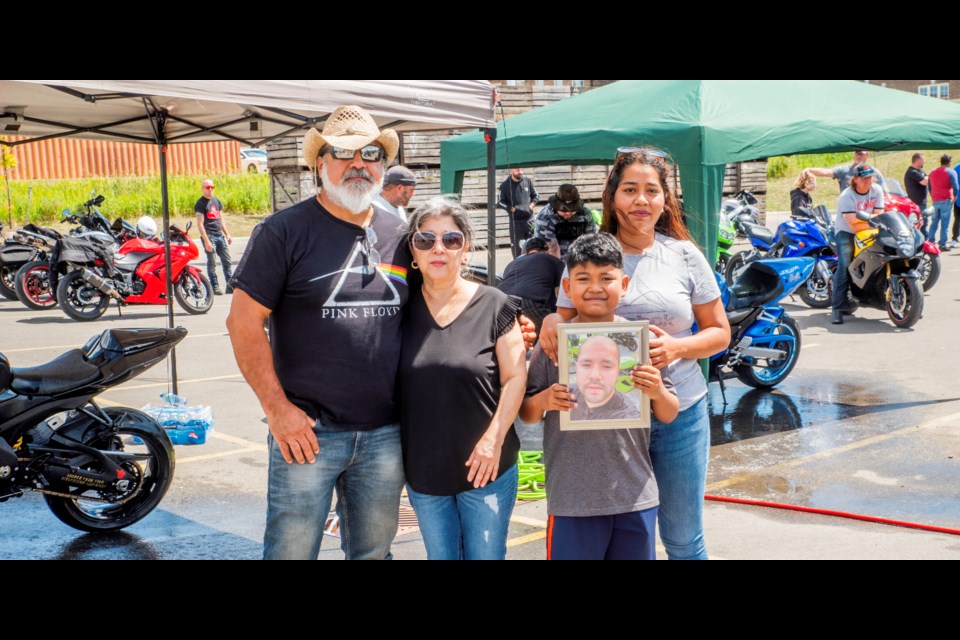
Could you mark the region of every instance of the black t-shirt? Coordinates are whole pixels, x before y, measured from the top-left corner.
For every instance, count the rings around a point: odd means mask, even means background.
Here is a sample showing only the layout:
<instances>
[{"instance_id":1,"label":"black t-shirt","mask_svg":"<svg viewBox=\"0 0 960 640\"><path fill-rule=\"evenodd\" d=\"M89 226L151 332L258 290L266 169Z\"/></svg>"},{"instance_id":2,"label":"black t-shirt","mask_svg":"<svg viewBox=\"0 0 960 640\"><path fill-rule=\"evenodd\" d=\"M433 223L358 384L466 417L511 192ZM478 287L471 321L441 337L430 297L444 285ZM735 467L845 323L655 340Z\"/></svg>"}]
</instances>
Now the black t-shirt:
<instances>
[{"instance_id":1,"label":"black t-shirt","mask_svg":"<svg viewBox=\"0 0 960 640\"><path fill-rule=\"evenodd\" d=\"M222 217L222 211L223 207L221 202L218 198L214 197L209 198L201 197L195 205L195 213L203 217L203 225L208 237L213 236L223 236Z\"/></svg>"},{"instance_id":2,"label":"black t-shirt","mask_svg":"<svg viewBox=\"0 0 960 640\"><path fill-rule=\"evenodd\" d=\"M333 217L313 197L269 217L254 230L234 282L235 286L269 309L271 345L278 378L290 401L324 424L337 429L366 430L397 422L396 375L400 353L401 310L408 298L407 274L411 259L405 240L406 224L393 215L376 209L371 225L377 237L374 247L380 256L380 268L373 268L365 250L367 234L363 228Z\"/></svg>"},{"instance_id":3,"label":"black t-shirt","mask_svg":"<svg viewBox=\"0 0 960 640\"><path fill-rule=\"evenodd\" d=\"M904 177L904 185L909 199L919 206L922 209L926 207L927 191L927 187L919 183L928 176L922 169L911 166L907 168Z\"/></svg>"},{"instance_id":4,"label":"black t-shirt","mask_svg":"<svg viewBox=\"0 0 960 640\"><path fill-rule=\"evenodd\" d=\"M559 259L547 253L539 252L521 256L509 263L504 272L502 282L497 288L505 293L543 303L553 309L556 305L556 297L555 290L560 284L564 270L564 263Z\"/></svg>"},{"instance_id":5,"label":"black t-shirt","mask_svg":"<svg viewBox=\"0 0 960 640\"><path fill-rule=\"evenodd\" d=\"M400 361L401 419L406 480L415 491L432 495L452 495L474 489L467 481L468 469L465 465L476 445L489 426L498 404L501 390L500 373L495 350L497 339L511 329L516 320L518 301L493 288L481 285L472 299L458 317L445 327L439 327L430 312L418 286L412 289L410 303L405 310L402 350ZM520 444L512 425L503 443L498 473L502 474L516 462Z\"/></svg>"}]
</instances>

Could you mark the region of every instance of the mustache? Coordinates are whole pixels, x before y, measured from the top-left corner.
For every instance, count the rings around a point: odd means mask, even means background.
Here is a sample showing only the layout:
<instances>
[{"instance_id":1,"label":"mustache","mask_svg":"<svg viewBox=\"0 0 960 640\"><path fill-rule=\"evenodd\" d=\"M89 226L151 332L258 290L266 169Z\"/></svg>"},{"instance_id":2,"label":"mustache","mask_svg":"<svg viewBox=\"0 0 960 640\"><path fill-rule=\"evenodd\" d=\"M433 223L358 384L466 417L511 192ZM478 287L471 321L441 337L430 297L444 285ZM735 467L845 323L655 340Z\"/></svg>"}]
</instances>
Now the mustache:
<instances>
[{"instance_id":1,"label":"mustache","mask_svg":"<svg viewBox=\"0 0 960 640\"><path fill-rule=\"evenodd\" d=\"M341 180L341 186L347 180L353 178L360 178L372 183L374 181L373 177L371 173L364 169L352 169L346 172Z\"/></svg>"}]
</instances>

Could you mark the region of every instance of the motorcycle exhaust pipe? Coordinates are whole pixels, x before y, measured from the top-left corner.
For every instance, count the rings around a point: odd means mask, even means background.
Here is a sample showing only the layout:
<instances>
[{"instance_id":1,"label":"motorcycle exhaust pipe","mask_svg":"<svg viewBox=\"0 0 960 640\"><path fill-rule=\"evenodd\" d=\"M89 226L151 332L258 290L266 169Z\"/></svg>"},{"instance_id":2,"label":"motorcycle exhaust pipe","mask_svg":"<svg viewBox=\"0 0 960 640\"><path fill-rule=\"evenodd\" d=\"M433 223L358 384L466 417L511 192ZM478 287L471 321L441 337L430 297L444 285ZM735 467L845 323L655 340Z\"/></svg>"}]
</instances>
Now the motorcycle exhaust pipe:
<instances>
[{"instance_id":1,"label":"motorcycle exhaust pipe","mask_svg":"<svg viewBox=\"0 0 960 640\"><path fill-rule=\"evenodd\" d=\"M101 278L96 274L88 269L84 269L81 273L81 279L102 292L118 300L122 300L123 298L108 282Z\"/></svg>"}]
</instances>

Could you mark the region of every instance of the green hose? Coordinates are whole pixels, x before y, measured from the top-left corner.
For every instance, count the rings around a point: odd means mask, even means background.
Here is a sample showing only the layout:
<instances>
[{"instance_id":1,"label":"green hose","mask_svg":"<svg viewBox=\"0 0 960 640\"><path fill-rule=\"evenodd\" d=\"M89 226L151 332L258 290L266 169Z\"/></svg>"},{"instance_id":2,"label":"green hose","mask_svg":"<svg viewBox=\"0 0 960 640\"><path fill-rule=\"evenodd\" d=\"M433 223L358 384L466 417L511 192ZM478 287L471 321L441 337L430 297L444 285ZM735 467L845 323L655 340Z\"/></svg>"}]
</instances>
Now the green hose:
<instances>
[{"instance_id":1,"label":"green hose","mask_svg":"<svg viewBox=\"0 0 960 640\"><path fill-rule=\"evenodd\" d=\"M517 499L522 500L540 500L546 498L545 473L544 465L542 461L543 451L520 451L518 458L518 490Z\"/></svg>"}]
</instances>

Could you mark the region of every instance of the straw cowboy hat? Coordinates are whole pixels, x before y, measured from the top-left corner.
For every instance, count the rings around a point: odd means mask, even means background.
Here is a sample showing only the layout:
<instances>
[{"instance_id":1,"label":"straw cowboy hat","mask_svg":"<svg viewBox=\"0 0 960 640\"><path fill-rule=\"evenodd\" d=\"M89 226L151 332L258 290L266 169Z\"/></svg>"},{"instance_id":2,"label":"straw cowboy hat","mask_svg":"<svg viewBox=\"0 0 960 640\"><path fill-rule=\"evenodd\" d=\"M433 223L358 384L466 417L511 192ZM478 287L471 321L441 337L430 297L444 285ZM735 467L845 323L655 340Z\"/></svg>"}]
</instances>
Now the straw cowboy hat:
<instances>
[{"instance_id":1,"label":"straw cowboy hat","mask_svg":"<svg viewBox=\"0 0 960 640\"><path fill-rule=\"evenodd\" d=\"M352 150L358 150L372 143L379 143L386 151L387 166L392 163L398 152L399 140L395 131L391 129L380 130L373 119L362 107L352 105L338 107L325 122L322 133L311 127L307 132L302 145L303 159L309 168L314 169L318 152L325 144Z\"/></svg>"}]
</instances>

